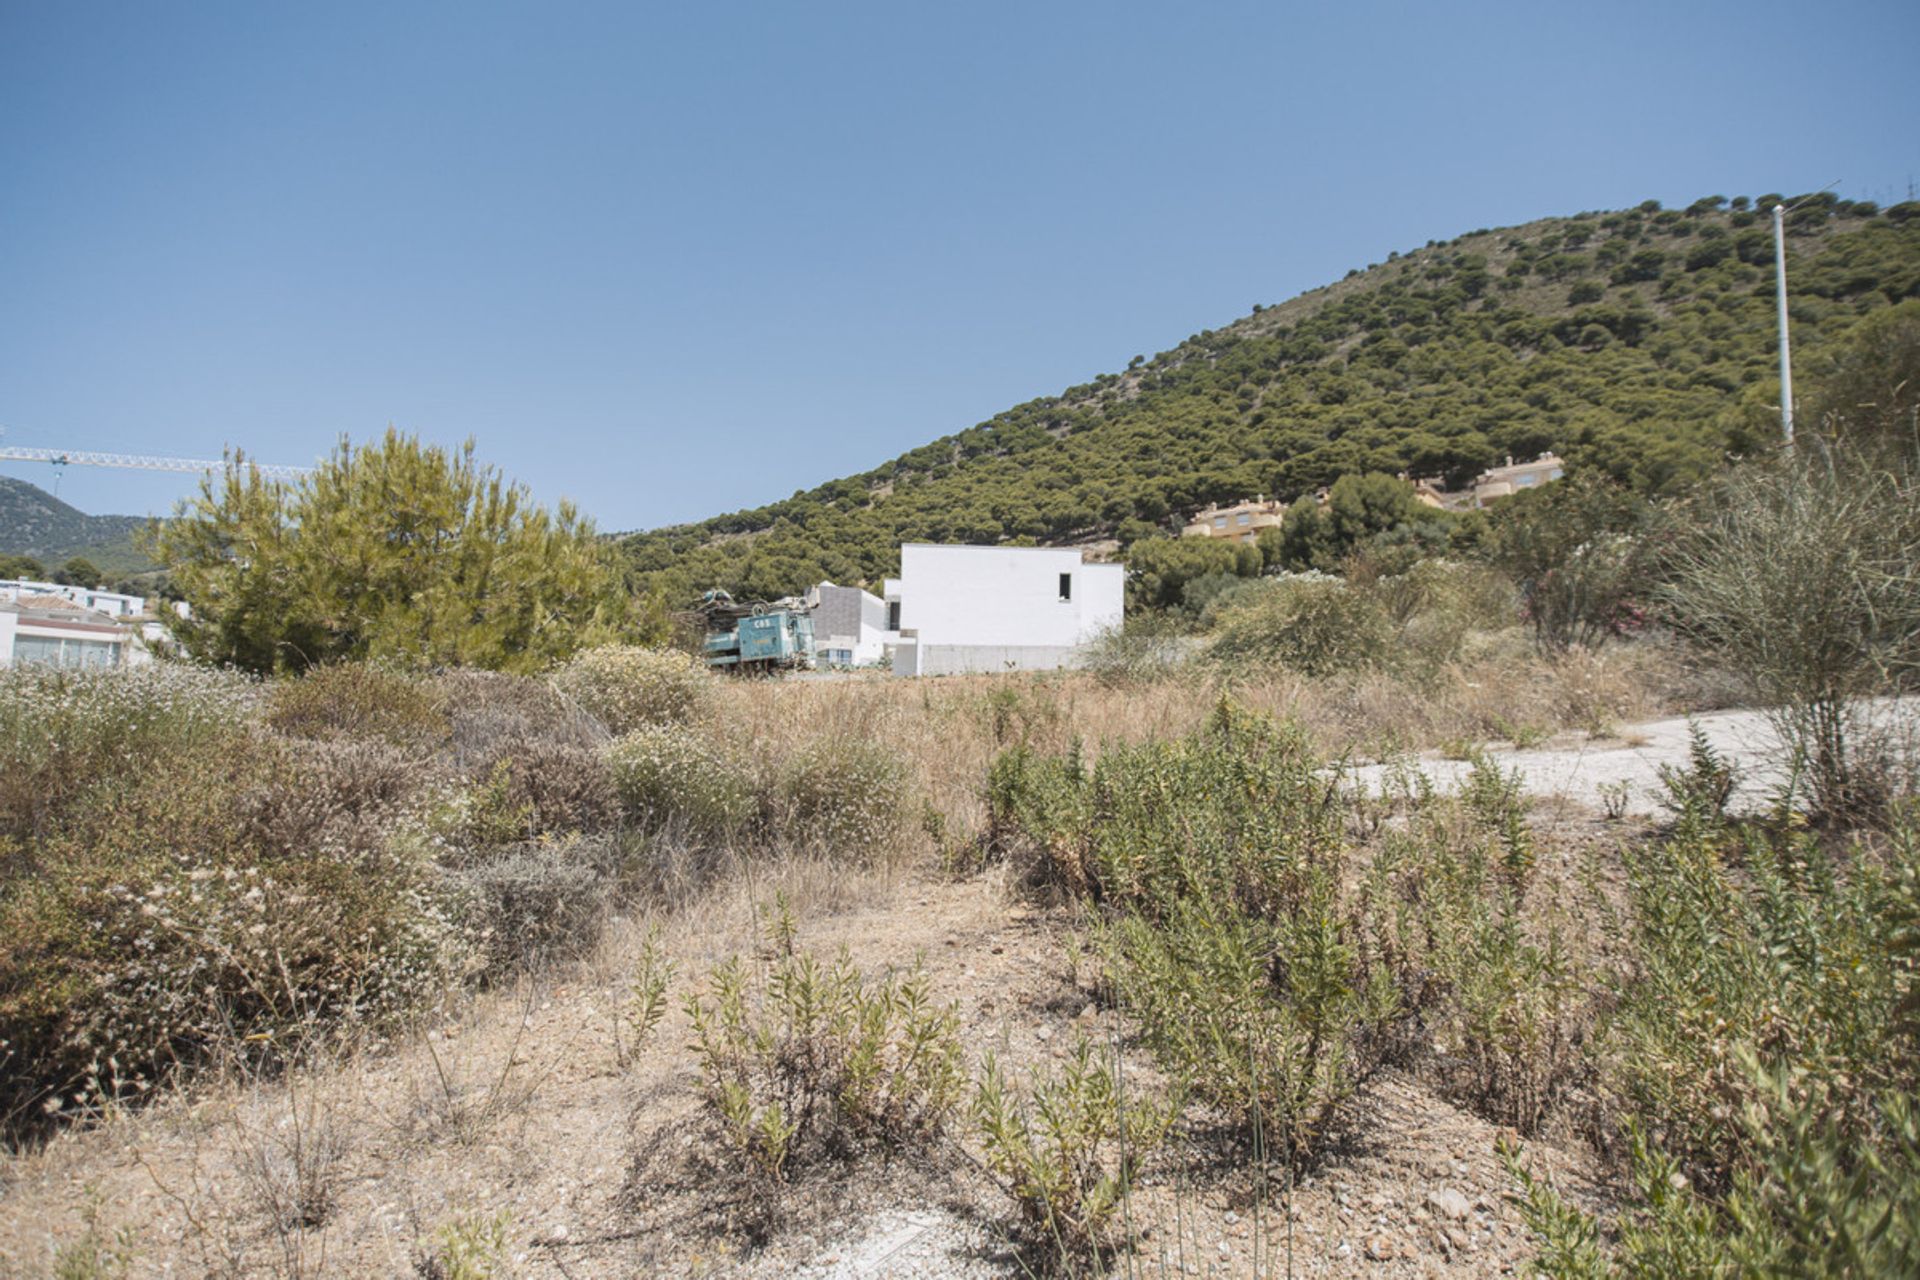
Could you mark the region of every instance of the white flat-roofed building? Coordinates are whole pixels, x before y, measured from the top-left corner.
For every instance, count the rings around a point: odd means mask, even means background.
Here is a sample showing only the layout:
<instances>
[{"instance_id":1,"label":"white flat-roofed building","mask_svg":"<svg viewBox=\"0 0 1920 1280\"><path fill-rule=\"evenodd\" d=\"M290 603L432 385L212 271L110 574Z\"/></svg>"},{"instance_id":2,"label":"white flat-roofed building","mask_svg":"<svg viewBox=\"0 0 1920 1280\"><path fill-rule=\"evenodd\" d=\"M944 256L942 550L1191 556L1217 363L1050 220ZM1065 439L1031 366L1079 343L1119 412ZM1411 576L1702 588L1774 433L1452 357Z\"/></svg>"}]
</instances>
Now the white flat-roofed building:
<instances>
[{"instance_id":1,"label":"white flat-roofed building","mask_svg":"<svg viewBox=\"0 0 1920 1280\"><path fill-rule=\"evenodd\" d=\"M1079 549L910 544L901 547L901 575L885 584L889 628L897 632L892 669L901 676L1051 669L1076 665L1087 642L1121 624L1124 611L1124 566L1085 562Z\"/></svg>"},{"instance_id":2,"label":"white flat-roofed building","mask_svg":"<svg viewBox=\"0 0 1920 1280\"><path fill-rule=\"evenodd\" d=\"M17 602L22 596L57 596L82 607L118 618L130 618L142 615L146 609L146 598L139 596L74 585L31 580L0 579L0 599Z\"/></svg>"}]
</instances>

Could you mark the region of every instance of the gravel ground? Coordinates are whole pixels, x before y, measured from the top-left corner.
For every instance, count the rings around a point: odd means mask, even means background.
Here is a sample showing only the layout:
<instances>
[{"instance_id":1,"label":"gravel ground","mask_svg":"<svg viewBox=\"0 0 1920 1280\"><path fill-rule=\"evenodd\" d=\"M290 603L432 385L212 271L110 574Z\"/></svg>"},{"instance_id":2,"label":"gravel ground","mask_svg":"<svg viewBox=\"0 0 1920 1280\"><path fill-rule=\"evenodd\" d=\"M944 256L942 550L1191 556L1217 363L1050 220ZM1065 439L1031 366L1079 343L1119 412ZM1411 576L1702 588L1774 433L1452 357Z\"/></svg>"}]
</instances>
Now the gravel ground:
<instances>
[{"instance_id":1,"label":"gravel ground","mask_svg":"<svg viewBox=\"0 0 1920 1280\"><path fill-rule=\"evenodd\" d=\"M1574 802L1600 811L1624 783L1627 815L1647 815L1661 811L1660 767L1686 767L1689 755L1691 726L1698 725L1721 756L1735 768L1739 781L1731 807L1744 812L1762 808L1785 779L1784 756L1778 735L1763 713L1744 709L1629 725L1610 737L1568 736L1530 750L1493 746L1486 754L1503 769L1520 771L1526 791L1538 797ZM1882 722L1902 725L1909 741L1920 735L1920 696L1873 704L1873 715ZM1472 767L1470 762L1427 755L1411 760L1442 791L1456 788ZM1376 790L1408 761L1393 760L1356 767L1351 773L1355 781Z\"/></svg>"}]
</instances>

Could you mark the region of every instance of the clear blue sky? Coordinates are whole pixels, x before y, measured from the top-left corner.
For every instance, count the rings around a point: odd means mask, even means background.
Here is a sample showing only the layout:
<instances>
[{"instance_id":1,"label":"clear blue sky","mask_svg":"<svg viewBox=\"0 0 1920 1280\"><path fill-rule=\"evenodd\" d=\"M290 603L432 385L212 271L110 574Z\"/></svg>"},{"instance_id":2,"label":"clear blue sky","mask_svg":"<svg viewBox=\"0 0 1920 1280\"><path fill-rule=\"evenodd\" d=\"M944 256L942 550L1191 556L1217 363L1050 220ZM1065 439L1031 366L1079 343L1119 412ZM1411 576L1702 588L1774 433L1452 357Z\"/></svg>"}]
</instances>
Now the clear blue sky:
<instances>
[{"instance_id":1,"label":"clear blue sky","mask_svg":"<svg viewBox=\"0 0 1920 1280\"><path fill-rule=\"evenodd\" d=\"M1839 185L1843 196L1899 201L1920 176L1920 4L944 4L66 4L0 0L0 419L8 443L214 456L231 443L265 460L300 462L394 424L439 442L464 439L542 498L573 497L606 529L650 527L780 498L1080 381L1432 238L1586 209ZM90 512L165 510L188 488L179 478L73 468L61 494ZM3 472L51 484L48 470L6 463Z\"/></svg>"}]
</instances>

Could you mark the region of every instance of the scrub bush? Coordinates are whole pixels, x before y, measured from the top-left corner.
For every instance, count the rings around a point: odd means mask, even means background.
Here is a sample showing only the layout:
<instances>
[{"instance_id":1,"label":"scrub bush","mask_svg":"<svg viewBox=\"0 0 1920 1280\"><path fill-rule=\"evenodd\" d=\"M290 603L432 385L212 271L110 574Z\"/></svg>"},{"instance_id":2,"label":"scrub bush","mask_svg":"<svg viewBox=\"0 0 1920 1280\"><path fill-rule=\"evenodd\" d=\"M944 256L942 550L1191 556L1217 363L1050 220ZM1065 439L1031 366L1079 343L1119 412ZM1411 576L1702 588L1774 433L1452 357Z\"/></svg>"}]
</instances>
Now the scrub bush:
<instances>
[{"instance_id":1,"label":"scrub bush","mask_svg":"<svg viewBox=\"0 0 1920 1280\"><path fill-rule=\"evenodd\" d=\"M1072 758L1045 764L1022 752L1003 754L990 781L995 821L1035 849L1051 883L1084 894L1100 911L1099 940L1112 988L1140 1020L1143 1037L1163 1068L1241 1134L1298 1157L1318 1149L1358 1084L1393 1051L1402 1003L1350 886L1340 811L1300 733L1222 702L1201 730L1179 742L1110 747L1089 773Z\"/></svg>"},{"instance_id":2,"label":"scrub bush","mask_svg":"<svg viewBox=\"0 0 1920 1280\"><path fill-rule=\"evenodd\" d=\"M1489 1118L1527 1134L1536 1131L1556 1103L1591 1073L1581 1048L1594 1018L1591 989L1599 977L1569 940L1570 923L1559 903L1528 902L1533 836L1520 821L1517 778L1478 761L1459 800L1427 795L1404 828L1387 830L1369 872L1369 897L1390 963L1409 1004L1418 1009L1434 1050L1432 1070L1449 1093Z\"/></svg>"},{"instance_id":3,"label":"scrub bush","mask_svg":"<svg viewBox=\"0 0 1920 1280\"><path fill-rule=\"evenodd\" d=\"M1693 1182L1710 1190L1726 1188L1751 1154L1748 1144L1728 1140L1728 1122L1759 1102L1757 1079L1789 1071L1788 1085L1804 1094L1795 1105L1808 1106L1825 1090L1835 1132L1864 1140L1875 1130L1874 1099L1888 1091L1920 1087L1920 971L1920 871L1912 830L1902 833L1888 857L1862 845L1843 863L1805 834L1774 836L1685 821L1670 840L1628 852L1635 961L1610 1028L1609 1085L1660 1151L1672 1157Z\"/></svg>"},{"instance_id":4,"label":"scrub bush","mask_svg":"<svg viewBox=\"0 0 1920 1280\"><path fill-rule=\"evenodd\" d=\"M413 675L370 663L334 663L309 668L302 675L269 682L265 692L265 720L275 730L293 736L309 738L380 738L401 746L436 745L448 732L443 695L429 682Z\"/></svg>"},{"instance_id":5,"label":"scrub bush","mask_svg":"<svg viewBox=\"0 0 1920 1280\"><path fill-rule=\"evenodd\" d=\"M555 689L552 682L472 669L455 669L432 676L432 686L442 697L450 731L445 750L450 765L464 773L484 772L500 756L534 742L594 749L604 746L611 736L605 726Z\"/></svg>"},{"instance_id":6,"label":"scrub bush","mask_svg":"<svg viewBox=\"0 0 1920 1280\"><path fill-rule=\"evenodd\" d=\"M231 769L194 760L155 773L140 807L150 819L157 809L209 839L192 849L64 845L64 874L10 885L0 908L0 1035L10 1055L0 1107L23 1122L35 1106L49 1113L87 1109L108 1098L145 1091L177 1070L227 1046L270 1059L284 1036L320 1027L387 1025L455 979L465 964L465 948L444 912L425 848L398 841L326 845L264 851L217 839L239 831L230 815L243 787L262 785L264 770L249 761Z\"/></svg>"},{"instance_id":7,"label":"scrub bush","mask_svg":"<svg viewBox=\"0 0 1920 1280\"><path fill-rule=\"evenodd\" d=\"M465 901L461 927L479 951L486 974L497 976L582 954L598 940L618 860L611 846L573 839L559 844L531 844L506 849L474 861L452 874L453 892Z\"/></svg>"},{"instance_id":8,"label":"scrub bush","mask_svg":"<svg viewBox=\"0 0 1920 1280\"><path fill-rule=\"evenodd\" d=\"M699 659L677 650L651 649L632 646L610 646L582 651L553 674L554 688L603 722L613 734L623 734L646 725L684 724L692 720L712 696L712 678Z\"/></svg>"},{"instance_id":9,"label":"scrub bush","mask_svg":"<svg viewBox=\"0 0 1920 1280\"><path fill-rule=\"evenodd\" d=\"M290 738L267 733L255 720L259 687L232 675L157 665L80 673L21 668L0 673L8 858L0 882L0 1109L10 1130L149 1090L184 1066L237 1047L244 1057L273 1058L288 1038L321 1030L388 1025L464 970L466 951L444 909L430 847L408 834L407 817L426 765L377 737Z\"/></svg>"},{"instance_id":10,"label":"scrub bush","mask_svg":"<svg viewBox=\"0 0 1920 1280\"><path fill-rule=\"evenodd\" d=\"M235 743L253 711L258 686L237 675L166 664L69 671L22 664L0 670L0 836L25 840L43 835L71 807L84 801L111 804L113 790L130 782L146 761L228 749Z\"/></svg>"},{"instance_id":11,"label":"scrub bush","mask_svg":"<svg viewBox=\"0 0 1920 1280\"><path fill-rule=\"evenodd\" d=\"M741 828L754 816L756 801L751 779L742 766L695 731L677 725L649 725L631 731L608 746L605 757L622 805L630 818L645 829L679 828L701 839L716 839Z\"/></svg>"},{"instance_id":12,"label":"scrub bush","mask_svg":"<svg viewBox=\"0 0 1920 1280\"><path fill-rule=\"evenodd\" d=\"M1824 820L1841 825L1882 816L1900 784L1892 741L1898 712L1874 696L1904 692L1920 679L1920 467L1812 439L1786 457L1738 469L1694 506L1669 551L1672 568L1666 603L1683 633L1743 676L1810 778L1813 808Z\"/></svg>"},{"instance_id":13,"label":"scrub bush","mask_svg":"<svg viewBox=\"0 0 1920 1280\"><path fill-rule=\"evenodd\" d=\"M1910 1274L1920 1262L1920 1121L1913 1104L1920 1082L1920 837L1909 822L1883 839L1857 842L1842 855L1790 824L1778 830L1729 827L1706 805L1685 806L1672 836L1628 855L1632 927L1628 966L1615 986L1616 1014L1604 1028L1601 1078L1629 1143L1631 1186L1612 1240L1603 1243L1597 1223L1513 1162L1523 1212L1543 1243L1543 1269L1555 1276L1733 1274L1761 1276Z\"/></svg>"},{"instance_id":14,"label":"scrub bush","mask_svg":"<svg viewBox=\"0 0 1920 1280\"><path fill-rule=\"evenodd\" d=\"M515 828L499 839L483 843L501 843L594 832L613 827L620 816L621 798L606 754L598 750L535 738L501 751L487 770L485 786L498 791L493 803L501 814L510 815Z\"/></svg>"},{"instance_id":15,"label":"scrub bush","mask_svg":"<svg viewBox=\"0 0 1920 1280\"><path fill-rule=\"evenodd\" d=\"M707 1116L726 1145L765 1183L783 1183L822 1161L847 1159L871 1149L926 1144L943 1132L960 1104L964 1080L956 1010L934 1005L923 972L863 976L844 954L828 962L794 949L791 924L783 910L765 940L775 953L771 964L750 974L734 957L711 972L706 990L687 999Z\"/></svg>"},{"instance_id":16,"label":"scrub bush","mask_svg":"<svg viewBox=\"0 0 1920 1280\"><path fill-rule=\"evenodd\" d=\"M1385 613L1371 596L1325 575L1299 574L1271 580L1266 590L1242 603L1239 598L1221 613L1206 655L1218 663L1245 665L1275 664L1312 677L1379 665L1388 658L1392 633Z\"/></svg>"},{"instance_id":17,"label":"scrub bush","mask_svg":"<svg viewBox=\"0 0 1920 1280\"><path fill-rule=\"evenodd\" d=\"M848 855L863 856L878 852L885 841L901 829L908 806L909 777L898 752L871 741L839 738L816 740L793 755L780 770L776 796L775 828L792 838Z\"/></svg>"}]
</instances>

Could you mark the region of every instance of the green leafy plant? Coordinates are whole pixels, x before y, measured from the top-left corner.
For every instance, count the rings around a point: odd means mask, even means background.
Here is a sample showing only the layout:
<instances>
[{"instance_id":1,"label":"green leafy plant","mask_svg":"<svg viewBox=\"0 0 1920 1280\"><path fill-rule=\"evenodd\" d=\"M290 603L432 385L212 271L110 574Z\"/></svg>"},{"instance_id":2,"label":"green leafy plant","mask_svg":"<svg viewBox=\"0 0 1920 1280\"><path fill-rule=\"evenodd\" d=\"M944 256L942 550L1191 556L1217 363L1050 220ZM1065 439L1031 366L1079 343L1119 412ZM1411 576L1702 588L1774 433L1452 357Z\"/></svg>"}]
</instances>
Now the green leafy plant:
<instances>
[{"instance_id":1,"label":"green leafy plant","mask_svg":"<svg viewBox=\"0 0 1920 1280\"><path fill-rule=\"evenodd\" d=\"M125 1280L134 1261L137 1233L131 1226L109 1231L101 1224L103 1201L97 1189L89 1186L82 1212L83 1231L77 1236L56 1246L51 1265L52 1280Z\"/></svg>"},{"instance_id":2,"label":"green leafy plant","mask_svg":"<svg viewBox=\"0 0 1920 1280\"><path fill-rule=\"evenodd\" d=\"M661 949L659 928L655 927L645 937L625 1003L614 1014L614 1045L617 1064L623 1069L631 1066L640 1049L658 1026L667 1011L666 995L677 971L677 964Z\"/></svg>"},{"instance_id":3,"label":"green leafy plant","mask_svg":"<svg viewBox=\"0 0 1920 1280\"><path fill-rule=\"evenodd\" d=\"M1739 782L1737 771L1712 744L1711 740L1697 723L1690 721L1688 762L1685 766L1659 765L1657 773L1665 798L1662 803L1683 822L1718 823L1724 819L1727 806Z\"/></svg>"},{"instance_id":4,"label":"green leafy plant","mask_svg":"<svg viewBox=\"0 0 1920 1280\"><path fill-rule=\"evenodd\" d=\"M417 1269L424 1280L496 1280L509 1274L510 1261L508 1255L511 1214L503 1210L491 1215L471 1212L457 1216L436 1230L433 1251L419 1260Z\"/></svg>"},{"instance_id":5,"label":"green leafy plant","mask_svg":"<svg viewBox=\"0 0 1920 1280\"><path fill-rule=\"evenodd\" d=\"M962 1098L963 1076L955 1010L934 1005L925 975L918 970L867 978L843 954L827 962L794 949L790 920L781 911L770 924L767 940L773 956L765 969L750 970L734 957L708 975L706 988L686 999L706 1107L719 1138L767 1184L782 1184L820 1162L845 1159L875 1146L895 1148L925 1143L944 1131Z\"/></svg>"},{"instance_id":6,"label":"green leafy plant","mask_svg":"<svg viewBox=\"0 0 1920 1280\"><path fill-rule=\"evenodd\" d=\"M1018 1208L1022 1234L1030 1245L1053 1251L1057 1260L1068 1263L1130 1241L1115 1236L1141 1165L1160 1146L1180 1108L1177 1102L1126 1096L1117 1058L1105 1059L1082 1037L1059 1073L1038 1075L1023 1093L1012 1088L992 1054L985 1059L975 1085L973 1115L990 1170L1000 1178Z\"/></svg>"}]
</instances>

